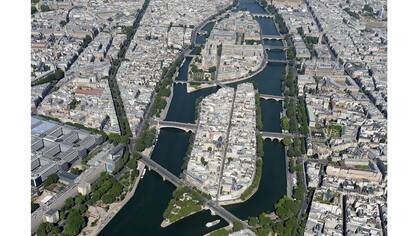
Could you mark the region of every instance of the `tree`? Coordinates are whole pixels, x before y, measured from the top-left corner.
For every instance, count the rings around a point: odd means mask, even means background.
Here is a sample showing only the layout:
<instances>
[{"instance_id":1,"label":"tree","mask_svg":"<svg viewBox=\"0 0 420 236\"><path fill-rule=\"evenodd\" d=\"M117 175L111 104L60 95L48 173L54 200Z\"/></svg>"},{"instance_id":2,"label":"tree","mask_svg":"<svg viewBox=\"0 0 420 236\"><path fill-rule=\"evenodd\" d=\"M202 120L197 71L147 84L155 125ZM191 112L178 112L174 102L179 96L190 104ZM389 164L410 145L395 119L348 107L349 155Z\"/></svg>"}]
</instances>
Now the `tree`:
<instances>
[{"instance_id":1,"label":"tree","mask_svg":"<svg viewBox=\"0 0 420 236\"><path fill-rule=\"evenodd\" d=\"M35 203L31 201L31 213L35 211L35 210L39 208L39 204L37 203Z\"/></svg>"},{"instance_id":2,"label":"tree","mask_svg":"<svg viewBox=\"0 0 420 236\"><path fill-rule=\"evenodd\" d=\"M297 30L298 33L300 33L298 34L302 36L303 39L304 35L304 32L302 27L298 27Z\"/></svg>"},{"instance_id":3,"label":"tree","mask_svg":"<svg viewBox=\"0 0 420 236\"><path fill-rule=\"evenodd\" d=\"M289 47L287 50L287 58L288 60L292 60L295 59L296 53L296 51L294 47Z\"/></svg>"},{"instance_id":4,"label":"tree","mask_svg":"<svg viewBox=\"0 0 420 236\"><path fill-rule=\"evenodd\" d=\"M88 209L86 205L85 204L81 204L83 205L80 205L79 209L78 209L80 213L80 214L84 214L87 210Z\"/></svg>"},{"instance_id":5,"label":"tree","mask_svg":"<svg viewBox=\"0 0 420 236\"><path fill-rule=\"evenodd\" d=\"M157 132L155 128L148 128L146 127L140 136L136 141L136 150L140 152L144 151L146 148L152 146L153 143L155 139L156 133ZM165 102L166 104L166 101Z\"/></svg>"},{"instance_id":6,"label":"tree","mask_svg":"<svg viewBox=\"0 0 420 236\"><path fill-rule=\"evenodd\" d=\"M289 163L289 171L290 173L294 173L295 171L295 160L290 160Z\"/></svg>"},{"instance_id":7,"label":"tree","mask_svg":"<svg viewBox=\"0 0 420 236\"><path fill-rule=\"evenodd\" d=\"M119 134L113 133L109 133L108 136L109 141L113 144L116 145L121 142L121 136Z\"/></svg>"},{"instance_id":8,"label":"tree","mask_svg":"<svg viewBox=\"0 0 420 236\"><path fill-rule=\"evenodd\" d=\"M285 117L284 115L284 117L282 117L282 127L284 130L288 130L290 129L289 120L286 115Z\"/></svg>"},{"instance_id":9,"label":"tree","mask_svg":"<svg viewBox=\"0 0 420 236\"><path fill-rule=\"evenodd\" d=\"M133 158L133 159L138 160L141 158L141 154L139 152L135 152L132 154Z\"/></svg>"},{"instance_id":10,"label":"tree","mask_svg":"<svg viewBox=\"0 0 420 236\"><path fill-rule=\"evenodd\" d=\"M137 160L133 159L130 159L127 164L128 168L133 169L133 170L137 168Z\"/></svg>"},{"instance_id":11,"label":"tree","mask_svg":"<svg viewBox=\"0 0 420 236\"><path fill-rule=\"evenodd\" d=\"M83 47L81 48L86 48L92 40L92 37L90 35L86 35L85 38L84 38L81 46Z\"/></svg>"},{"instance_id":12,"label":"tree","mask_svg":"<svg viewBox=\"0 0 420 236\"><path fill-rule=\"evenodd\" d=\"M58 173L55 173L51 175L47 177L48 178L44 181L44 185L46 186L49 186L50 185L58 182L59 178L57 174Z\"/></svg>"},{"instance_id":13,"label":"tree","mask_svg":"<svg viewBox=\"0 0 420 236\"><path fill-rule=\"evenodd\" d=\"M293 139L292 141L291 137L287 137L289 136L285 137L282 139L282 141L283 145L287 146L291 144L292 142L293 144Z\"/></svg>"},{"instance_id":14,"label":"tree","mask_svg":"<svg viewBox=\"0 0 420 236\"><path fill-rule=\"evenodd\" d=\"M136 169L132 171L132 176L136 177L139 176L139 171Z\"/></svg>"},{"instance_id":15,"label":"tree","mask_svg":"<svg viewBox=\"0 0 420 236\"><path fill-rule=\"evenodd\" d=\"M258 218L259 220L259 222L261 226L268 225L269 225L271 221L269 217L268 216L267 217L265 213L261 213Z\"/></svg>"},{"instance_id":16,"label":"tree","mask_svg":"<svg viewBox=\"0 0 420 236\"><path fill-rule=\"evenodd\" d=\"M64 20L61 20L59 23L61 27L63 27L68 23Z\"/></svg>"},{"instance_id":17,"label":"tree","mask_svg":"<svg viewBox=\"0 0 420 236\"><path fill-rule=\"evenodd\" d=\"M370 5L366 4L365 4L363 8L363 11L367 12L371 14L373 14L373 9Z\"/></svg>"},{"instance_id":18,"label":"tree","mask_svg":"<svg viewBox=\"0 0 420 236\"><path fill-rule=\"evenodd\" d=\"M115 196L109 193L108 193L104 195L103 195L101 199L104 202L102 203L109 204L115 201Z\"/></svg>"},{"instance_id":19,"label":"tree","mask_svg":"<svg viewBox=\"0 0 420 236\"><path fill-rule=\"evenodd\" d=\"M232 231L235 232L239 231L243 229L243 227L241 223L237 221L234 221L233 223L233 227Z\"/></svg>"},{"instance_id":20,"label":"tree","mask_svg":"<svg viewBox=\"0 0 420 236\"><path fill-rule=\"evenodd\" d=\"M75 204L78 205L82 205L85 201L86 200L85 197L80 194L78 194L74 199Z\"/></svg>"},{"instance_id":21,"label":"tree","mask_svg":"<svg viewBox=\"0 0 420 236\"><path fill-rule=\"evenodd\" d=\"M31 14L34 14L39 11L37 9L35 6L31 6Z\"/></svg>"},{"instance_id":22,"label":"tree","mask_svg":"<svg viewBox=\"0 0 420 236\"><path fill-rule=\"evenodd\" d=\"M66 211L70 209L75 205L74 200L74 199L70 197L71 198L66 199L65 202L63 209Z\"/></svg>"},{"instance_id":23,"label":"tree","mask_svg":"<svg viewBox=\"0 0 420 236\"><path fill-rule=\"evenodd\" d=\"M250 224L248 225L255 227L259 222L258 223L258 218L256 217L249 217L248 223Z\"/></svg>"},{"instance_id":24,"label":"tree","mask_svg":"<svg viewBox=\"0 0 420 236\"><path fill-rule=\"evenodd\" d=\"M69 214L64 228L64 235L69 236L75 236L79 234L81 230L85 225L85 221L83 217L78 210L72 209Z\"/></svg>"},{"instance_id":25,"label":"tree","mask_svg":"<svg viewBox=\"0 0 420 236\"><path fill-rule=\"evenodd\" d=\"M45 222L44 222L39 225L39 226L36 233L38 235L36 236L59 235L60 231L59 227L51 223Z\"/></svg>"},{"instance_id":26,"label":"tree","mask_svg":"<svg viewBox=\"0 0 420 236\"><path fill-rule=\"evenodd\" d=\"M201 157L200 161L202 165L206 166L208 162L206 161L205 161L204 157Z\"/></svg>"},{"instance_id":27,"label":"tree","mask_svg":"<svg viewBox=\"0 0 420 236\"><path fill-rule=\"evenodd\" d=\"M284 227L282 222L276 222L273 226L273 228L274 232L278 234L278 235L282 235L282 234L284 231Z\"/></svg>"},{"instance_id":28,"label":"tree","mask_svg":"<svg viewBox=\"0 0 420 236\"><path fill-rule=\"evenodd\" d=\"M263 143L263 139L261 135L262 134L257 134L257 155L258 157L262 157L264 156Z\"/></svg>"},{"instance_id":29,"label":"tree","mask_svg":"<svg viewBox=\"0 0 420 236\"><path fill-rule=\"evenodd\" d=\"M268 236L270 233L271 229L269 225L265 225L263 226L257 230L257 235L260 236Z\"/></svg>"},{"instance_id":30,"label":"tree","mask_svg":"<svg viewBox=\"0 0 420 236\"><path fill-rule=\"evenodd\" d=\"M295 116L291 116L289 124L290 124L289 129L290 132L293 133L297 132L298 128L298 124L297 120Z\"/></svg>"},{"instance_id":31,"label":"tree","mask_svg":"<svg viewBox=\"0 0 420 236\"><path fill-rule=\"evenodd\" d=\"M299 202L289 198L290 197L284 196L275 204L275 212L278 217L282 220L286 220L294 216L299 207Z\"/></svg>"},{"instance_id":32,"label":"tree","mask_svg":"<svg viewBox=\"0 0 420 236\"><path fill-rule=\"evenodd\" d=\"M43 5L45 4L41 5L40 10L41 8L41 12L45 12L50 11L50 9L48 5Z\"/></svg>"}]
</instances>

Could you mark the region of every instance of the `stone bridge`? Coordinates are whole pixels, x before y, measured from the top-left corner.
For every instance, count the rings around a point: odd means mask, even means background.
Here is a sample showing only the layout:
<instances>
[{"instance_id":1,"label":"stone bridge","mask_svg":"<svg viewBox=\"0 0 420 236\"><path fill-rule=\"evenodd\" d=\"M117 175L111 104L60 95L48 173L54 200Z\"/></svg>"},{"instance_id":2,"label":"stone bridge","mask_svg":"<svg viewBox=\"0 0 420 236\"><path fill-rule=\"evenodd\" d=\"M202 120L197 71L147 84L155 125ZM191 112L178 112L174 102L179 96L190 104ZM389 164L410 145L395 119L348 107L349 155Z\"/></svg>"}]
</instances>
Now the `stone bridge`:
<instances>
[{"instance_id":1,"label":"stone bridge","mask_svg":"<svg viewBox=\"0 0 420 236\"><path fill-rule=\"evenodd\" d=\"M196 132L197 126L197 124L187 123L178 122L172 121L163 121L159 120L157 124L158 128L175 128L183 130L187 132Z\"/></svg>"},{"instance_id":2,"label":"stone bridge","mask_svg":"<svg viewBox=\"0 0 420 236\"><path fill-rule=\"evenodd\" d=\"M275 140L280 141L286 137L295 138L305 137L302 135L298 134L294 134L284 133L274 132L260 131L260 133L263 139L271 139L269 140L274 141Z\"/></svg>"},{"instance_id":3,"label":"stone bridge","mask_svg":"<svg viewBox=\"0 0 420 236\"><path fill-rule=\"evenodd\" d=\"M260 94L260 98L265 100L269 100L271 99L277 101L282 101L284 100L284 96L272 95L264 94Z\"/></svg>"}]
</instances>

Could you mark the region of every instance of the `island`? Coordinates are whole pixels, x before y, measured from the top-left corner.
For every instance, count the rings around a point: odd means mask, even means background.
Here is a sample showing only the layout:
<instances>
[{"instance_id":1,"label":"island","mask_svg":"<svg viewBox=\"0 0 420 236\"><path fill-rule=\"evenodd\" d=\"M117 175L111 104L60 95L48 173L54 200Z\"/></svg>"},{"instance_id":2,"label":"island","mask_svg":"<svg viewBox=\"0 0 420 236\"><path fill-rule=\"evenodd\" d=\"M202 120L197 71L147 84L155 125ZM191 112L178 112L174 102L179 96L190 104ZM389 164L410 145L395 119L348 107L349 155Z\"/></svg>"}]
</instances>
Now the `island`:
<instances>
[{"instance_id":1,"label":"island","mask_svg":"<svg viewBox=\"0 0 420 236\"><path fill-rule=\"evenodd\" d=\"M252 183L256 172L256 126L255 95L254 86L250 83L245 83L237 86L237 89L228 87L219 89L216 93L210 95L203 99L200 105L200 109L198 121L198 126L189 160L185 174L185 179L194 186L205 193L210 195L213 200L219 201L220 204L230 204L241 201L240 196Z\"/></svg>"},{"instance_id":2,"label":"island","mask_svg":"<svg viewBox=\"0 0 420 236\"><path fill-rule=\"evenodd\" d=\"M217 21L206 42L198 55L194 55L188 71L188 84L187 91L190 92L206 87L240 81L251 77L256 73L263 69L266 62L266 57L261 40L260 25L248 11L240 11L234 12L229 15L222 18Z\"/></svg>"},{"instance_id":3,"label":"island","mask_svg":"<svg viewBox=\"0 0 420 236\"><path fill-rule=\"evenodd\" d=\"M166 227L175 222L186 217L202 210L203 209L202 204L202 197L200 197L200 192L192 190L186 187L179 187L172 193L172 198L168 204L168 206L163 214L164 219L161 225L162 227Z\"/></svg>"}]
</instances>

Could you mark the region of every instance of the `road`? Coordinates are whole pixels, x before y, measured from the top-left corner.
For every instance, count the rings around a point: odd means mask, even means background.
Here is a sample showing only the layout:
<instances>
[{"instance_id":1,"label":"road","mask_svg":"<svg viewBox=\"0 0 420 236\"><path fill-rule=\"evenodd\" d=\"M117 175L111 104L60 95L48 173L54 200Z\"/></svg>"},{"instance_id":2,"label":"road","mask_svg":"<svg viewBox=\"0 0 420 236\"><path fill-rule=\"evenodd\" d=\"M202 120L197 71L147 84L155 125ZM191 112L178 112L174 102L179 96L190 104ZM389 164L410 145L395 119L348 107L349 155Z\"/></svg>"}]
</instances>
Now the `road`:
<instances>
[{"instance_id":1,"label":"road","mask_svg":"<svg viewBox=\"0 0 420 236\"><path fill-rule=\"evenodd\" d=\"M224 150L223 155L222 164L219 176L218 189L216 200L217 202L219 199L220 191L223 174L224 167L225 163L226 156L228 143L229 143L229 137L231 126L232 119L234 107L236 95L236 91L234 91L233 101L232 104L230 113L229 122L226 138L224 145Z\"/></svg>"}]
</instances>

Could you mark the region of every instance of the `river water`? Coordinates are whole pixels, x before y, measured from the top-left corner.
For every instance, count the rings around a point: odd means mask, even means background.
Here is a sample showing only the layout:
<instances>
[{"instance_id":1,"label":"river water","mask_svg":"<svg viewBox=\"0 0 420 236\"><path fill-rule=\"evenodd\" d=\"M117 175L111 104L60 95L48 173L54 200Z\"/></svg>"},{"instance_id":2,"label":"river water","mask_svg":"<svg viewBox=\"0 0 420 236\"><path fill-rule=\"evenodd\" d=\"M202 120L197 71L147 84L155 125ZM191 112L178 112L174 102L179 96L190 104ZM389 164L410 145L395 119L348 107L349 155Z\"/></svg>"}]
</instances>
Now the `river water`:
<instances>
[{"instance_id":1,"label":"river water","mask_svg":"<svg viewBox=\"0 0 420 236\"><path fill-rule=\"evenodd\" d=\"M221 218L217 216L212 216L208 210L194 214L165 228L159 227L163 219L162 215L168 203L175 188L170 182L164 181L159 175L152 171L147 171L144 177L140 182L133 197L118 213L100 233L100 235L194 235L202 235L228 224L223 220L218 224L209 228L205 227L205 223ZM264 140L264 146L263 169L262 176L258 190L250 199L243 203L226 206L228 210L238 217L244 220L251 216L257 216L263 212L268 212L274 210L274 205L286 192L286 172L284 146L276 141ZM166 168L174 174L179 175L182 171L182 167L189 143L190 134L178 129L168 128L162 128L151 158ZM200 90L192 93L186 93L186 85L174 84L173 91L173 97L165 120L194 123L196 101L201 98L217 91L217 87ZM281 83L285 70L285 64L279 63L269 63L264 70L247 81L255 83L260 94L281 95ZM282 104L273 100L266 100L260 99L264 131L281 132L280 115ZM255 13L266 13L263 8L251 0L239 0L239 7ZM180 70L177 80L186 80L188 75L187 71L190 60L186 59ZM280 50L272 50L269 54L270 58L284 59L284 53ZM273 26L268 25L261 28L269 29ZM265 19L261 24L268 24ZM271 40L267 43L276 43Z\"/></svg>"}]
</instances>

